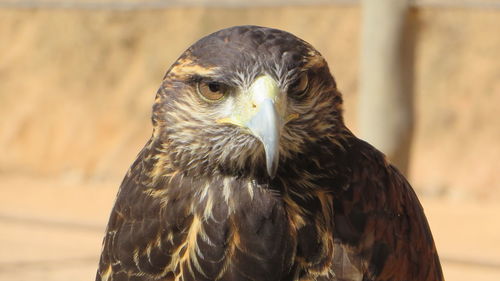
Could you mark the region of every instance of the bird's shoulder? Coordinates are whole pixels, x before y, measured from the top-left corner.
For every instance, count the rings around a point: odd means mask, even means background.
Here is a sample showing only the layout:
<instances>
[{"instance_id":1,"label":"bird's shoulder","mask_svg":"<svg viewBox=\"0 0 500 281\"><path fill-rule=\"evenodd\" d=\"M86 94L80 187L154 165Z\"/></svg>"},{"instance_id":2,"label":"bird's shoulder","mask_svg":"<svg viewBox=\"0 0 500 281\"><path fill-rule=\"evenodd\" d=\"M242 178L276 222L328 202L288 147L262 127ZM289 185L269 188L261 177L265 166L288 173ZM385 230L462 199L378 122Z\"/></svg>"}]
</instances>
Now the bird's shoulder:
<instances>
[{"instance_id":1,"label":"bird's shoulder","mask_svg":"<svg viewBox=\"0 0 500 281\"><path fill-rule=\"evenodd\" d=\"M352 137L345 146L345 150L340 162L347 179L342 188L335 189L332 199L335 243L341 254L335 261L337 268L347 260L352 263L358 260L356 269L362 268L366 280L442 280L442 274L436 250L430 229L422 207L413 189L402 173L388 161L382 153L365 141Z\"/></svg>"}]
</instances>

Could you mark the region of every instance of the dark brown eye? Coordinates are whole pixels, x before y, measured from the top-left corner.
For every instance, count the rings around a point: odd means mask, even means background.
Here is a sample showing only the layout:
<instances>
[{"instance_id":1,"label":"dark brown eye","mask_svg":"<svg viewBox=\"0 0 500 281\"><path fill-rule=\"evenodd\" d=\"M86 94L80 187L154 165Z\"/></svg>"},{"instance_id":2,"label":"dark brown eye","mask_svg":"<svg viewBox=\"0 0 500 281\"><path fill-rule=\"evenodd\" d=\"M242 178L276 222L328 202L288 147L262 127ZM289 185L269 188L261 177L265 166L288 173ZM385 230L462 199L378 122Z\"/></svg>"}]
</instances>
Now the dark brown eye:
<instances>
[{"instance_id":1,"label":"dark brown eye","mask_svg":"<svg viewBox=\"0 0 500 281\"><path fill-rule=\"evenodd\" d=\"M226 89L225 85L222 84L217 82L198 82L197 87L198 91L201 96L208 100L213 101L219 100L225 95Z\"/></svg>"},{"instance_id":2,"label":"dark brown eye","mask_svg":"<svg viewBox=\"0 0 500 281\"><path fill-rule=\"evenodd\" d=\"M293 82L289 87L289 93L293 94L294 95L301 95L307 91L309 82L308 80L308 76L306 72L305 72L301 74L300 75L295 82Z\"/></svg>"}]
</instances>

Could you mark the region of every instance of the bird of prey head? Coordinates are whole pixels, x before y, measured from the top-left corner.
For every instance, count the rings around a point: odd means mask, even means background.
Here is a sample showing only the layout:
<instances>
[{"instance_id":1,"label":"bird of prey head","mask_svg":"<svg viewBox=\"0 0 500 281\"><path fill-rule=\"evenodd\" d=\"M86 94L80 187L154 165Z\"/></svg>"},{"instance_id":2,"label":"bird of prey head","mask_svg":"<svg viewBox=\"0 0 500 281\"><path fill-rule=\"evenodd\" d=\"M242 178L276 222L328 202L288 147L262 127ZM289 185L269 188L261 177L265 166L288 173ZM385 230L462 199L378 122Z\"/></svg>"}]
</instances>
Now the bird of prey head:
<instances>
[{"instance_id":1,"label":"bird of prey head","mask_svg":"<svg viewBox=\"0 0 500 281\"><path fill-rule=\"evenodd\" d=\"M153 119L155 130L154 135L168 144L171 161L193 175L220 173L238 175L249 175L273 178L279 169L280 163L303 151L307 143L340 131L343 127L341 112L341 97L325 60L311 45L289 33L275 29L252 26L239 26L218 31L203 38L191 46L168 71L155 100Z\"/></svg>"}]
</instances>

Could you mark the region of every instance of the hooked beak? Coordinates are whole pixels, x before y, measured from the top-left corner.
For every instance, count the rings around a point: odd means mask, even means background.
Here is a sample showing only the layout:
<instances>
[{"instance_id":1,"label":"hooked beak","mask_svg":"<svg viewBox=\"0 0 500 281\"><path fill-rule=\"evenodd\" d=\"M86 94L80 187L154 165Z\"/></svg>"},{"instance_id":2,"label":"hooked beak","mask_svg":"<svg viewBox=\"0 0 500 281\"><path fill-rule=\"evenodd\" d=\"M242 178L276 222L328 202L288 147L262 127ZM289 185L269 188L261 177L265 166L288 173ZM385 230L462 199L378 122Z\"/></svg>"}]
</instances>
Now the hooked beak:
<instances>
[{"instance_id":1,"label":"hooked beak","mask_svg":"<svg viewBox=\"0 0 500 281\"><path fill-rule=\"evenodd\" d=\"M266 159L266 165L268 174L272 179L276 174L279 162L279 145L281 130L284 122L276 110L275 103L280 92L279 88L275 80L269 76L265 75L257 78L252 84L249 89L249 94L252 101L252 105L257 111L251 115L251 117L245 125L252 133L256 137L261 141L264 147Z\"/></svg>"},{"instance_id":2,"label":"hooked beak","mask_svg":"<svg viewBox=\"0 0 500 281\"><path fill-rule=\"evenodd\" d=\"M272 100L268 98L266 98L258 105L259 109L257 113L253 116L247 124L247 126L253 134L255 136L263 143L266 159L266 165L268 174L272 179L276 174L279 162L279 144L281 129L281 121L277 113Z\"/></svg>"},{"instance_id":3,"label":"hooked beak","mask_svg":"<svg viewBox=\"0 0 500 281\"><path fill-rule=\"evenodd\" d=\"M281 131L284 124L283 117L278 112L276 108L276 103L279 97L280 90L276 81L271 77L267 75L262 75L255 79L249 88L247 94L241 95L234 110L229 117L218 120L219 123L229 123L247 128L252 134L262 142L265 152L267 173L272 179L276 175L279 162L279 144Z\"/></svg>"}]
</instances>

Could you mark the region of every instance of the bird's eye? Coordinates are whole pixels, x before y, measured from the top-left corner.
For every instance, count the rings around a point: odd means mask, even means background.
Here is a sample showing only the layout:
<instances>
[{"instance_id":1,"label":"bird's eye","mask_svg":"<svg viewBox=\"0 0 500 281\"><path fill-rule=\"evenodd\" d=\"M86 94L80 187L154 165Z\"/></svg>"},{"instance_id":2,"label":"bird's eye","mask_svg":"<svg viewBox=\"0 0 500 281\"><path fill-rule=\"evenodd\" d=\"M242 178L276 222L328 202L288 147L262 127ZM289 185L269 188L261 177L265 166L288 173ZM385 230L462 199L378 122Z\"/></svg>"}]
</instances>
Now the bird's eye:
<instances>
[{"instance_id":1,"label":"bird's eye","mask_svg":"<svg viewBox=\"0 0 500 281\"><path fill-rule=\"evenodd\" d=\"M292 83L289 87L289 92L295 95L301 95L307 91L309 85L308 76L306 72L305 72L301 74L300 75L297 80Z\"/></svg>"},{"instance_id":2,"label":"bird's eye","mask_svg":"<svg viewBox=\"0 0 500 281\"><path fill-rule=\"evenodd\" d=\"M225 95L227 88L225 85L217 82L199 82L197 85L197 89L199 94L204 98L210 101L214 101L219 100Z\"/></svg>"}]
</instances>

